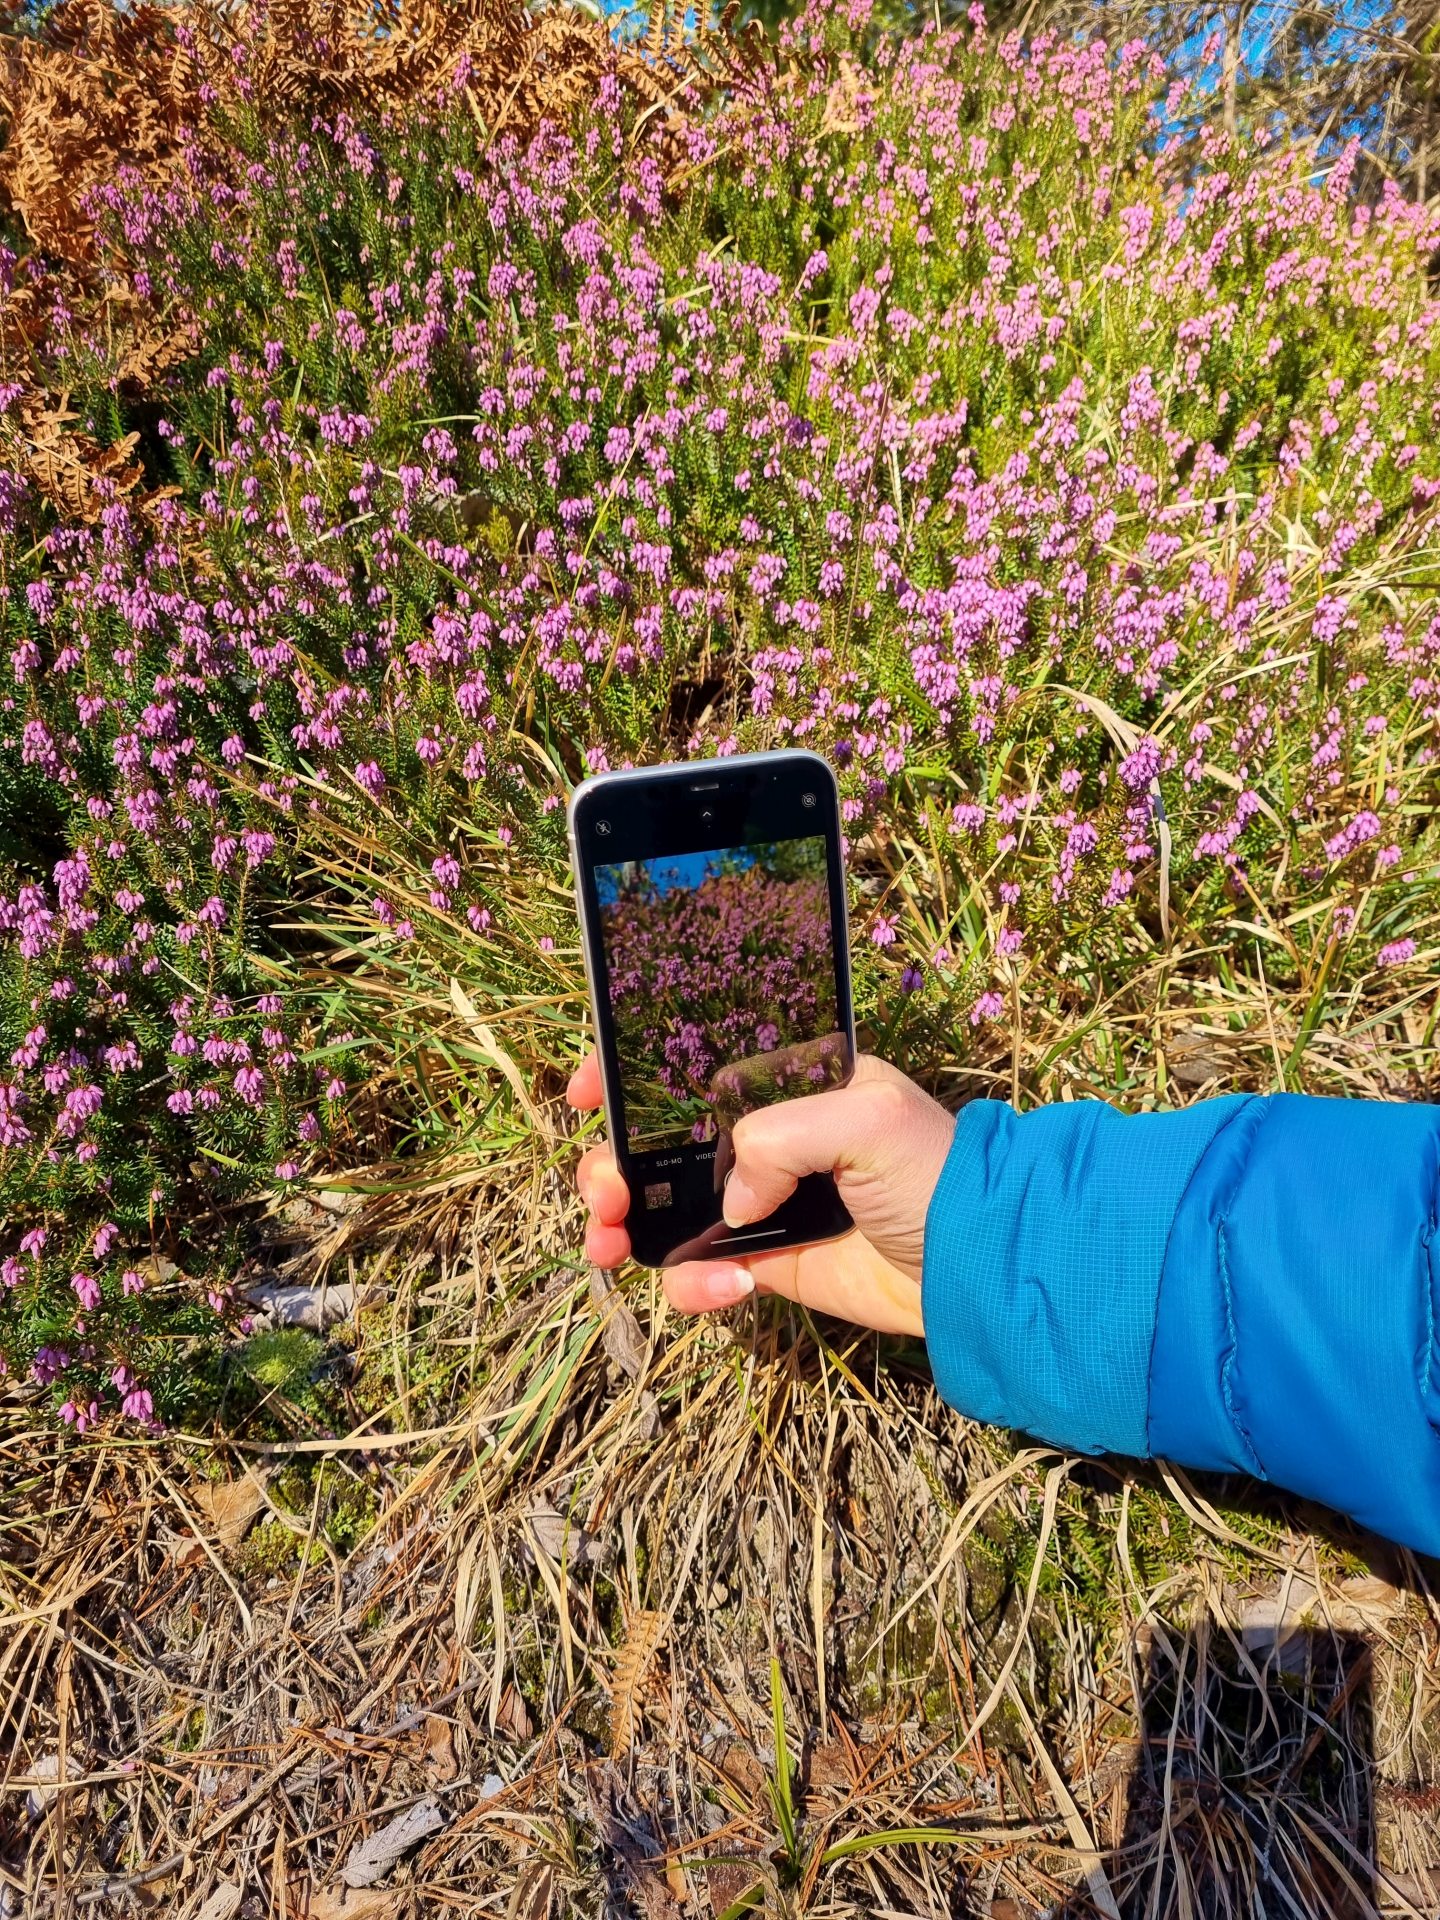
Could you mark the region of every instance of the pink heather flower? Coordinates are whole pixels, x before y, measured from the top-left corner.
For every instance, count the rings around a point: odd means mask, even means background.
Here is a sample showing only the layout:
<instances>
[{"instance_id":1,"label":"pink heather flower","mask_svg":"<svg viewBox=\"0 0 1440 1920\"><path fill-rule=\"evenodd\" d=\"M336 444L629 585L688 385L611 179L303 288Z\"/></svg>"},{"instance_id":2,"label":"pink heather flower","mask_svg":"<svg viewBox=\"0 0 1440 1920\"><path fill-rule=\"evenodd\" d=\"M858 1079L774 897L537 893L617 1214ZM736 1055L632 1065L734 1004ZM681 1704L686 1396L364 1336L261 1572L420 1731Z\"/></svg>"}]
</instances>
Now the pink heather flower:
<instances>
[{"instance_id":1,"label":"pink heather flower","mask_svg":"<svg viewBox=\"0 0 1440 1920\"><path fill-rule=\"evenodd\" d=\"M299 1163L293 1160L287 1159L276 1165L275 1172L275 1177L282 1181L290 1181L296 1179L301 1171Z\"/></svg>"},{"instance_id":2,"label":"pink heather flower","mask_svg":"<svg viewBox=\"0 0 1440 1920\"><path fill-rule=\"evenodd\" d=\"M297 1130L303 1142L312 1143L320 1137L321 1129L318 1121L313 1113L307 1112L299 1120Z\"/></svg>"},{"instance_id":3,"label":"pink heather flower","mask_svg":"<svg viewBox=\"0 0 1440 1920\"><path fill-rule=\"evenodd\" d=\"M121 1274L121 1289L124 1296L130 1297L137 1296L145 1290L145 1281L143 1276L138 1270L128 1269Z\"/></svg>"},{"instance_id":4,"label":"pink heather flower","mask_svg":"<svg viewBox=\"0 0 1440 1920\"><path fill-rule=\"evenodd\" d=\"M0 1263L0 1282L9 1290L21 1284L25 1276L24 1266L16 1255L8 1255Z\"/></svg>"},{"instance_id":5,"label":"pink heather flower","mask_svg":"<svg viewBox=\"0 0 1440 1920\"><path fill-rule=\"evenodd\" d=\"M903 968L900 984L900 991L904 994L912 994L920 990L924 983L924 975L919 965L913 963Z\"/></svg>"},{"instance_id":6,"label":"pink heather flower","mask_svg":"<svg viewBox=\"0 0 1440 1920\"><path fill-rule=\"evenodd\" d=\"M70 1284L84 1310L88 1312L93 1310L99 1303L101 1295L100 1285L93 1277L82 1272L77 1272L72 1275Z\"/></svg>"},{"instance_id":7,"label":"pink heather flower","mask_svg":"<svg viewBox=\"0 0 1440 1920\"><path fill-rule=\"evenodd\" d=\"M1413 938L1407 937L1388 944L1381 948L1377 956L1377 964L1382 967L1394 967L1407 963L1414 957L1416 950L1416 943Z\"/></svg>"},{"instance_id":8,"label":"pink heather flower","mask_svg":"<svg viewBox=\"0 0 1440 1920\"><path fill-rule=\"evenodd\" d=\"M20 1110L26 1103L27 1096L21 1088L9 1083L0 1083L0 1146L9 1147L22 1145L31 1138L30 1128L19 1118Z\"/></svg>"},{"instance_id":9,"label":"pink heather flower","mask_svg":"<svg viewBox=\"0 0 1440 1920\"><path fill-rule=\"evenodd\" d=\"M59 1417L67 1424L73 1424L77 1433L82 1435L97 1423L99 1418L99 1404L93 1400L79 1406L72 1400L67 1400L59 1410Z\"/></svg>"},{"instance_id":10,"label":"pink heather flower","mask_svg":"<svg viewBox=\"0 0 1440 1920\"><path fill-rule=\"evenodd\" d=\"M126 1417L147 1423L152 1422L154 1417L153 1401L150 1391L136 1387L127 1393L122 1403L122 1412Z\"/></svg>"},{"instance_id":11,"label":"pink heather flower","mask_svg":"<svg viewBox=\"0 0 1440 1920\"><path fill-rule=\"evenodd\" d=\"M385 778L382 770L375 761L365 761L357 764L354 770L354 779L373 798L378 798L385 788Z\"/></svg>"},{"instance_id":12,"label":"pink heather flower","mask_svg":"<svg viewBox=\"0 0 1440 1920\"><path fill-rule=\"evenodd\" d=\"M894 944L897 937L897 924L894 918L881 915L877 917L871 932L872 942L879 947L886 948Z\"/></svg>"},{"instance_id":13,"label":"pink heather flower","mask_svg":"<svg viewBox=\"0 0 1440 1920\"><path fill-rule=\"evenodd\" d=\"M1326 850L1332 862L1339 862L1365 842L1378 836L1380 829L1380 821L1373 811L1365 810L1358 815L1344 828L1326 841Z\"/></svg>"},{"instance_id":14,"label":"pink heather flower","mask_svg":"<svg viewBox=\"0 0 1440 1920\"><path fill-rule=\"evenodd\" d=\"M119 1228L112 1222L107 1222L98 1229L94 1236L92 1248L93 1257L98 1261L104 1259L119 1235Z\"/></svg>"},{"instance_id":15,"label":"pink heather flower","mask_svg":"<svg viewBox=\"0 0 1440 1920\"><path fill-rule=\"evenodd\" d=\"M38 1261L48 1240L48 1230L42 1227L29 1230L19 1241L21 1251L30 1255L32 1259Z\"/></svg>"},{"instance_id":16,"label":"pink heather flower","mask_svg":"<svg viewBox=\"0 0 1440 1920\"><path fill-rule=\"evenodd\" d=\"M1157 742L1146 739L1139 742L1133 752L1121 761L1119 769L1121 780L1133 792L1144 791L1158 775L1161 762L1161 750Z\"/></svg>"},{"instance_id":17,"label":"pink heather flower","mask_svg":"<svg viewBox=\"0 0 1440 1920\"><path fill-rule=\"evenodd\" d=\"M1004 1010L1004 1000L999 992L990 990L980 996L971 1008L969 1018L972 1026L977 1026L983 1021L995 1020L1001 1016Z\"/></svg>"},{"instance_id":18,"label":"pink heather flower","mask_svg":"<svg viewBox=\"0 0 1440 1920\"><path fill-rule=\"evenodd\" d=\"M31 1367L31 1375L37 1385L44 1387L49 1385L71 1365L71 1357L66 1350L42 1345L35 1353Z\"/></svg>"},{"instance_id":19,"label":"pink heather flower","mask_svg":"<svg viewBox=\"0 0 1440 1920\"><path fill-rule=\"evenodd\" d=\"M265 1087L264 1075L259 1068L252 1066L244 1066L236 1074L234 1080L235 1089L242 1099L251 1106L258 1106L262 1103Z\"/></svg>"},{"instance_id":20,"label":"pink heather flower","mask_svg":"<svg viewBox=\"0 0 1440 1920\"><path fill-rule=\"evenodd\" d=\"M237 736L231 735L221 743L220 754L227 767L233 768L241 763L246 755L243 741Z\"/></svg>"}]
</instances>

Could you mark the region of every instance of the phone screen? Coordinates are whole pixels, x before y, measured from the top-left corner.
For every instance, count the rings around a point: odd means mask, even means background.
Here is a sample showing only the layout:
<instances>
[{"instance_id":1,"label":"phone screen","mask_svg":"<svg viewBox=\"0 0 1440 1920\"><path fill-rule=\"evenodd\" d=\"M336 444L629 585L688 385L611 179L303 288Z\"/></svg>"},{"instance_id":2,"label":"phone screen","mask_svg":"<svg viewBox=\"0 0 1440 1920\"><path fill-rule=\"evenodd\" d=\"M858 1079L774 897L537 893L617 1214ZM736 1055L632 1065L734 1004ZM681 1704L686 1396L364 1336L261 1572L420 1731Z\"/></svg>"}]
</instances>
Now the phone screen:
<instances>
[{"instance_id":1,"label":"phone screen","mask_svg":"<svg viewBox=\"0 0 1440 1920\"><path fill-rule=\"evenodd\" d=\"M831 1236L850 1225L828 1176L809 1179L771 1219L733 1233L722 1224L721 1199L733 1128L744 1114L762 1106L844 1085L854 1068L843 888L833 778L817 757L798 753L682 766L602 778L578 795L573 820L613 1143L633 1196L628 1226L638 1259L658 1266L705 1254L753 1252Z\"/></svg>"}]
</instances>

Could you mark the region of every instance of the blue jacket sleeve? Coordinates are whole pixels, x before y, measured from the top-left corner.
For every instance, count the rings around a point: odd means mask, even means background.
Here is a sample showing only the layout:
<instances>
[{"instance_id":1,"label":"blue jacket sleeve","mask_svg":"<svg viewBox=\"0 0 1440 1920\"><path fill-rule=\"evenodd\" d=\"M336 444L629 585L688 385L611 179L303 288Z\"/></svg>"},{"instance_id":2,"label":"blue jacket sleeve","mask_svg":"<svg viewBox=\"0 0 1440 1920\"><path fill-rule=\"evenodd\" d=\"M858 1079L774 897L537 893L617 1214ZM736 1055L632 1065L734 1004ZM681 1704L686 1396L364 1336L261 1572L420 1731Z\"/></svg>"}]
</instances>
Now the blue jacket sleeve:
<instances>
[{"instance_id":1,"label":"blue jacket sleeve","mask_svg":"<svg viewBox=\"0 0 1440 1920\"><path fill-rule=\"evenodd\" d=\"M1126 1117L1098 1101L1058 1105L1019 1115L997 1101L964 1108L927 1220L922 1307L938 1389L959 1410L1078 1451L1160 1456L1195 1468L1247 1472L1346 1512L1362 1524L1426 1553L1440 1554L1440 1253L1435 1231L1440 1165L1440 1108L1283 1095L1223 1097L1179 1112Z\"/></svg>"}]
</instances>

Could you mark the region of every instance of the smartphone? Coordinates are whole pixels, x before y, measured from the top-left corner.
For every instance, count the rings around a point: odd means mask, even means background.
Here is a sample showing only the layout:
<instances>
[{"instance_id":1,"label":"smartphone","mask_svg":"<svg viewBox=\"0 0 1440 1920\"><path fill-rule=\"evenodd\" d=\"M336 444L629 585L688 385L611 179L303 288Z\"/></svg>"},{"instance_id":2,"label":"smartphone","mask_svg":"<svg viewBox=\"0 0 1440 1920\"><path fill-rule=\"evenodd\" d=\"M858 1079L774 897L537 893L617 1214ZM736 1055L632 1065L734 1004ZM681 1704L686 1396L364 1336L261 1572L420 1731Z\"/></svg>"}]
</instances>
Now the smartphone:
<instances>
[{"instance_id":1,"label":"smartphone","mask_svg":"<svg viewBox=\"0 0 1440 1920\"><path fill-rule=\"evenodd\" d=\"M723 1185L733 1162L732 1132L740 1117L757 1107L843 1085L853 1074L855 1048L838 790L830 767L814 753L794 750L600 774L581 783L571 798L569 832L610 1139L631 1196L627 1226L636 1260L654 1267L813 1243L842 1235L853 1224L828 1173L805 1176L789 1199L765 1220L732 1231L722 1220Z\"/></svg>"}]
</instances>

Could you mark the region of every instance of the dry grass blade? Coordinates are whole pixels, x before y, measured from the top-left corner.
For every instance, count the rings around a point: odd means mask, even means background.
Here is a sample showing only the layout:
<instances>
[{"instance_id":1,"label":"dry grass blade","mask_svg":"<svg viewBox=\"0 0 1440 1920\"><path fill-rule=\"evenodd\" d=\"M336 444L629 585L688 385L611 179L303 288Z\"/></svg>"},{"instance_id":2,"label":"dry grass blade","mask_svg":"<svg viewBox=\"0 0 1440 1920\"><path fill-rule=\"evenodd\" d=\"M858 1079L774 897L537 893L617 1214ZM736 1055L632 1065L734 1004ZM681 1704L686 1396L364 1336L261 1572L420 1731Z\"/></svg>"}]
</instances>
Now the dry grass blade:
<instances>
[{"instance_id":1,"label":"dry grass blade","mask_svg":"<svg viewBox=\"0 0 1440 1920\"><path fill-rule=\"evenodd\" d=\"M498 1069L513 1092L534 1132L552 1145L557 1136L549 1116L538 1108L513 1059L498 1040L493 1030L481 1017L473 1002L457 979L450 980L450 997L456 1012L482 1051L483 1057Z\"/></svg>"}]
</instances>

